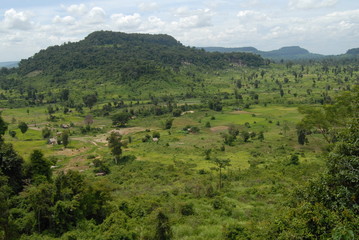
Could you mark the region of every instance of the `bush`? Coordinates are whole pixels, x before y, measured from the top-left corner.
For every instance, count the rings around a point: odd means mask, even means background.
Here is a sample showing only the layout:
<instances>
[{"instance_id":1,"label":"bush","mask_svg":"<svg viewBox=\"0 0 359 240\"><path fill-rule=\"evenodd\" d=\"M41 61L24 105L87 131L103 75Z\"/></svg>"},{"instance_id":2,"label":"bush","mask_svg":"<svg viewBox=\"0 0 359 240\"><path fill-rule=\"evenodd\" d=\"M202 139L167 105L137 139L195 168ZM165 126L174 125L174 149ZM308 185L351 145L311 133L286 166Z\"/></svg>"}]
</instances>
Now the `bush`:
<instances>
[{"instance_id":1,"label":"bush","mask_svg":"<svg viewBox=\"0 0 359 240\"><path fill-rule=\"evenodd\" d=\"M12 130L10 130L9 133L10 136L14 138L16 135L16 131Z\"/></svg>"},{"instance_id":2,"label":"bush","mask_svg":"<svg viewBox=\"0 0 359 240\"><path fill-rule=\"evenodd\" d=\"M51 137L51 130L48 128L46 127L42 129L42 135L44 139Z\"/></svg>"},{"instance_id":3,"label":"bush","mask_svg":"<svg viewBox=\"0 0 359 240\"><path fill-rule=\"evenodd\" d=\"M183 216L187 216L194 215L195 211L194 213L194 208L192 203L184 203L186 204L182 204L180 207L180 212Z\"/></svg>"},{"instance_id":4,"label":"bush","mask_svg":"<svg viewBox=\"0 0 359 240\"><path fill-rule=\"evenodd\" d=\"M172 119L167 119L164 124L164 129L171 129L172 127L173 119L171 118Z\"/></svg>"}]
</instances>

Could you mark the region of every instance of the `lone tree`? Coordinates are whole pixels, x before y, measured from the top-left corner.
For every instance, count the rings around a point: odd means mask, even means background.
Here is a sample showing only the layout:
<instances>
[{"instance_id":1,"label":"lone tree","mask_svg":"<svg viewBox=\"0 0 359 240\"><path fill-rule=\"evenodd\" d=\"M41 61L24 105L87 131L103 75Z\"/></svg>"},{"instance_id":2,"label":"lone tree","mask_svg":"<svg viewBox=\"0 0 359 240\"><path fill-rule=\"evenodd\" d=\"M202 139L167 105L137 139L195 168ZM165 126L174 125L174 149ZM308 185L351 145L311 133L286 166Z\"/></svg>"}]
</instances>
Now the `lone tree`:
<instances>
[{"instance_id":1,"label":"lone tree","mask_svg":"<svg viewBox=\"0 0 359 240\"><path fill-rule=\"evenodd\" d=\"M230 159L221 159L215 158L213 161L213 162L216 166L215 170L218 171L219 171L219 190L221 190L222 186L222 170L229 166L231 166L230 161Z\"/></svg>"},{"instance_id":2,"label":"lone tree","mask_svg":"<svg viewBox=\"0 0 359 240\"><path fill-rule=\"evenodd\" d=\"M61 141L64 147L66 148L68 146L69 142L69 135L68 131L64 131L61 135Z\"/></svg>"},{"instance_id":3,"label":"lone tree","mask_svg":"<svg viewBox=\"0 0 359 240\"><path fill-rule=\"evenodd\" d=\"M91 126L89 125L93 124L94 120L93 121L93 116L91 115L87 115L84 120L84 122L87 126Z\"/></svg>"},{"instance_id":4,"label":"lone tree","mask_svg":"<svg viewBox=\"0 0 359 240\"><path fill-rule=\"evenodd\" d=\"M20 122L18 125L18 127L23 134L27 132L28 128L28 125L24 122Z\"/></svg>"},{"instance_id":5,"label":"lone tree","mask_svg":"<svg viewBox=\"0 0 359 240\"><path fill-rule=\"evenodd\" d=\"M43 138L49 138L51 135L51 130L48 128L46 127L42 129L42 134Z\"/></svg>"},{"instance_id":6,"label":"lone tree","mask_svg":"<svg viewBox=\"0 0 359 240\"><path fill-rule=\"evenodd\" d=\"M86 95L83 97L83 101L86 107L90 108L91 110L92 108L96 103L97 101L97 97L96 94L87 94L89 95Z\"/></svg>"},{"instance_id":7,"label":"lone tree","mask_svg":"<svg viewBox=\"0 0 359 240\"><path fill-rule=\"evenodd\" d=\"M168 119L166 119L164 123L164 129L171 129L172 128L173 120L175 119L170 118Z\"/></svg>"},{"instance_id":8,"label":"lone tree","mask_svg":"<svg viewBox=\"0 0 359 240\"><path fill-rule=\"evenodd\" d=\"M122 113L118 113L112 116L112 122L114 126L123 126L130 120L131 116L131 114L127 112L120 112Z\"/></svg>"},{"instance_id":9,"label":"lone tree","mask_svg":"<svg viewBox=\"0 0 359 240\"><path fill-rule=\"evenodd\" d=\"M111 132L111 133L107 140L108 140L108 145L111 151L111 153L114 157L114 160L117 165L119 162L120 157L122 153L122 144L121 139L122 141L122 135L117 132Z\"/></svg>"}]
</instances>

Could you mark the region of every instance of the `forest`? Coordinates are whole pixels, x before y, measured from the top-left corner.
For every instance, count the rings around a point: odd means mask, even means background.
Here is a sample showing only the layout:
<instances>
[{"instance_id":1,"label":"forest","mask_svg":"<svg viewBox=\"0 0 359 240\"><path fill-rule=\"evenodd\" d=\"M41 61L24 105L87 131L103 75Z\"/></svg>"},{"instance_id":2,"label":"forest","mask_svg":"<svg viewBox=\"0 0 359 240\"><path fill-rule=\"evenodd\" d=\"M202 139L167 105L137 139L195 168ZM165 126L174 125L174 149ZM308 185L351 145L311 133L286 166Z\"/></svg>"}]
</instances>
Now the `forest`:
<instances>
[{"instance_id":1,"label":"forest","mask_svg":"<svg viewBox=\"0 0 359 240\"><path fill-rule=\"evenodd\" d=\"M81 41L50 47L21 62L18 68L0 68L0 239L44 240L117 239L129 240L204 239L357 239L359 232L359 68L356 49L348 51L349 55L318 59L273 61L252 53L232 52L226 53L212 52L184 46L170 35L130 34L102 31L91 34Z\"/></svg>"}]
</instances>

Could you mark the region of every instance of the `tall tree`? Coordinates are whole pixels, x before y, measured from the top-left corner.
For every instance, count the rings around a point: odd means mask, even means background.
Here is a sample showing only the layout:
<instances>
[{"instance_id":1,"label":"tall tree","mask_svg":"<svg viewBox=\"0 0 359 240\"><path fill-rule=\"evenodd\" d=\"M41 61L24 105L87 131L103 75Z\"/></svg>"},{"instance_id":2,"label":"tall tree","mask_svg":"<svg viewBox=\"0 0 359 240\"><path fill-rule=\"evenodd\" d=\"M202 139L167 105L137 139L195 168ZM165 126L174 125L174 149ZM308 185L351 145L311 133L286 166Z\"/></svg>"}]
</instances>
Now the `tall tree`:
<instances>
[{"instance_id":1,"label":"tall tree","mask_svg":"<svg viewBox=\"0 0 359 240\"><path fill-rule=\"evenodd\" d=\"M85 105L86 106L91 109L92 109L92 107L96 104L97 100L97 98L96 94L87 94L89 95L85 95L83 98L83 101Z\"/></svg>"},{"instance_id":2,"label":"tall tree","mask_svg":"<svg viewBox=\"0 0 359 240\"><path fill-rule=\"evenodd\" d=\"M213 162L216 166L215 170L219 171L219 189L220 191L223 185L222 182L222 169L223 171L226 167L231 166L230 161L230 159L221 159L215 158L213 161Z\"/></svg>"},{"instance_id":3,"label":"tall tree","mask_svg":"<svg viewBox=\"0 0 359 240\"><path fill-rule=\"evenodd\" d=\"M66 148L68 145L70 141L69 140L69 133L68 131L64 131L61 135L61 141L64 147Z\"/></svg>"},{"instance_id":4,"label":"tall tree","mask_svg":"<svg viewBox=\"0 0 359 240\"><path fill-rule=\"evenodd\" d=\"M35 182L42 181L44 177L48 182L51 178L52 174L51 167L51 163L46 159L44 157L43 153L39 150L35 150L31 153L30 158L30 165L29 170L31 177Z\"/></svg>"},{"instance_id":5,"label":"tall tree","mask_svg":"<svg viewBox=\"0 0 359 240\"><path fill-rule=\"evenodd\" d=\"M115 163L118 164L119 162L120 157L122 153L122 144L121 139L122 141L122 135L117 132L111 132L110 136L108 138L108 145L114 158Z\"/></svg>"}]
</instances>

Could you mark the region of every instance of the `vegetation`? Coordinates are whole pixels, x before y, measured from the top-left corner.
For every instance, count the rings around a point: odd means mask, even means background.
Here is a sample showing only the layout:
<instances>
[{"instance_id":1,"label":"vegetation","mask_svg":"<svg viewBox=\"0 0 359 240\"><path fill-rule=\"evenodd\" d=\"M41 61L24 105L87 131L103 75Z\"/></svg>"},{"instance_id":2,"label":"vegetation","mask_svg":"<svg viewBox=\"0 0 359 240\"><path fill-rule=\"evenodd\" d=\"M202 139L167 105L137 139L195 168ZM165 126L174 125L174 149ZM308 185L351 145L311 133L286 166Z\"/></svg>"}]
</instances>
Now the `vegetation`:
<instances>
[{"instance_id":1,"label":"vegetation","mask_svg":"<svg viewBox=\"0 0 359 240\"><path fill-rule=\"evenodd\" d=\"M0 103L3 110L0 119L0 239L223 239L354 239L358 234L358 189L359 67L350 61L302 62L273 63L251 54L230 54L210 53L185 47L168 35L154 35L95 32L80 42L51 47L20 63L19 68L0 72Z\"/></svg>"}]
</instances>

